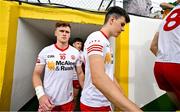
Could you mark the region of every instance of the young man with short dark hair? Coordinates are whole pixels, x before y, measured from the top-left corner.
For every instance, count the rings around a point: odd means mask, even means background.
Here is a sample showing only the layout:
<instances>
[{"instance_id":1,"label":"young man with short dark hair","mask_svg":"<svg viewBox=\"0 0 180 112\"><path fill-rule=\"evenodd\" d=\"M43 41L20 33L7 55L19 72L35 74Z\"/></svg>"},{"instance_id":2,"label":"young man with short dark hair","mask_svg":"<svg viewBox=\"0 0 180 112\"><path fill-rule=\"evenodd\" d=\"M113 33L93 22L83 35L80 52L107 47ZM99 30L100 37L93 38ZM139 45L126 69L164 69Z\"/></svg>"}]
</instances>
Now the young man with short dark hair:
<instances>
[{"instance_id":1,"label":"young man with short dark hair","mask_svg":"<svg viewBox=\"0 0 180 112\"><path fill-rule=\"evenodd\" d=\"M38 111L73 111L73 87L72 83L73 77L73 73L74 69L76 69L78 76L84 76L81 66L81 63L79 59L79 51L73 47L68 44L69 38L70 38L71 28L70 24L66 23L57 22L56 25L55 33L54 33L57 39L56 43L46 47L42 49L38 56L36 64L34 70L32 79L34 88L35 88L36 94L38 98L39 102L39 109ZM44 69L45 69L43 82L42 83L41 76L42 75ZM79 80L82 87L83 85L83 81L82 83L81 78L79 78Z\"/></svg>"},{"instance_id":2,"label":"young man with short dark hair","mask_svg":"<svg viewBox=\"0 0 180 112\"><path fill-rule=\"evenodd\" d=\"M111 102L117 107L123 111L141 111L136 105L129 100L128 99L122 92L120 87L117 83L114 77L113 53L109 40L110 37L118 37L119 34L123 31L124 31L124 26L131 21L128 15L125 10L117 6L115 6L110 8L106 14L104 24L100 30L101 31L96 31L90 34L87 39L84 45L85 65L85 77L84 86L82 91L81 102L81 111L111 111L110 105L111 105L110 101Z\"/></svg>"}]
</instances>

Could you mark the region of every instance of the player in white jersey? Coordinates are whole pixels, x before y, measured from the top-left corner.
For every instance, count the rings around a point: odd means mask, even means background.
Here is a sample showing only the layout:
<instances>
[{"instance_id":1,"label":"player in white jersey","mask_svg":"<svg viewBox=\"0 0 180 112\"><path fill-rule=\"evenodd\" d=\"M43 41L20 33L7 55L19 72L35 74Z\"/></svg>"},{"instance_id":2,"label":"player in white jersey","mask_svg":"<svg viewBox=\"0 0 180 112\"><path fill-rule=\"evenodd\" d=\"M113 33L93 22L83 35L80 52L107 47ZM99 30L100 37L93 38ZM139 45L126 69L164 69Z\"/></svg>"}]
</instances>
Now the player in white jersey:
<instances>
[{"instance_id":1,"label":"player in white jersey","mask_svg":"<svg viewBox=\"0 0 180 112\"><path fill-rule=\"evenodd\" d=\"M162 22L160 25L159 30L155 35L153 40L151 44L151 50L156 57L156 60L154 68L154 74L159 87L160 87L160 89L167 91L167 93L172 100L174 101L178 108L180 108L180 5L178 5L170 12Z\"/></svg>"},{"instance_id":2,"label":"player in white jersey","mask_svg":"<svg viewBox=\"0 0 180 112\"><path fill-rule=\"evenodd\" d=\"M79 102L79 97L78 97L80 89L81 89L81 86L80 86L76 71L74 70L73 82L73 86L74 100L74 105L75 103L74 109L76 112L76 109L79 109L79 105L77 105L78 100ZM84 57L82 49L83 45L83 40L80 38L74 38L73 41L73 47L75 47L80 53L80 61L82 62L82 66L83 68L84 61Z\"/></svg>"},{"instance_id":3,"label":"player in white jersey","mask_svg":"<svg viewBox=\"0 0 180 112\"><path fill-rule=\"evenodd\" d=\"M62 23L58 22L59 23L56 23L55 35L57 38L56 44L54 44L44 48L39 54L37 60L33 74L32 81L33 79L33 85L35 89L39 102L39 111L72 111L73 109L73 87L72 83L73 77L73 72L75 68L77 72L78 76L84 76L83 71L82 73L81 63L79 59L79 51L73 47L68 44L69 39L70 37L70 33L71 29L70 24L66 23ZM44 79L42 84L41 76L43 72L43 71L45 67ZM81 81L81 77L79 77L80 83L83 87L83 82Z\"/></svg>"},{"instance_id":4,"label":"player in white jersey","mask_svg":"<svg viewBox=\"0 0 180 112\"><path fill-rule=\"evenodd\" d=\"M111 111L110 104L111 101L115 106L124 111L142 111L124 95L120 87L117 83L113 75L114 75L113 55L111 46L109 42L109 38L113 36L113 37L117 37L124 29L125 24L129 22L130 22L129 16L128 15L125 10L117 6L114 6L109 9L105 17L105 21L103 27L98 31L91 33L88 37L84 45L85 67L85 77L84 86L82 92L80 108L81 108L81 111Z\"/></svg>"}]
</instances>

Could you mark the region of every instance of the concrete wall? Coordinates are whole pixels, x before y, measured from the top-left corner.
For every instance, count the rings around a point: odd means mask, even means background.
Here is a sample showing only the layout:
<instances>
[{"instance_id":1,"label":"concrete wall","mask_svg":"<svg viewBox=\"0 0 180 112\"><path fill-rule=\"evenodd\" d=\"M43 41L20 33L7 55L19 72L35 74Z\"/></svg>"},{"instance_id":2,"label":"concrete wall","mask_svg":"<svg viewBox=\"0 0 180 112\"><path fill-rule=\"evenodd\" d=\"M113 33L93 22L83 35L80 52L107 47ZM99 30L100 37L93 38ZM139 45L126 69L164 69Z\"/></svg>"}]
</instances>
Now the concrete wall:
<instances>
[{"instance_id":1,"label":"concrete wall","mask_svg":"<svg viewBox=\"0 0 180 112\"><path fill-rule=\"evenodd\" d=\"M46 46L52 43L52 40L44 35L43 32L40 32L22 19L19 19L18 21L17 40L16 47L14 71L14 77L12 90L11 103L11 109L12 111L16 111L18 110L34 96L34 90L32 84L32 74L37 56L41 49Z\"/></svg>"},{"instance_id":2,"label":"concrete wall","mask_svg":"<svg viewBox=\"0 0 180 112\"><path fill-rule=\"evenodd\" d=\"M130 16L131 20L129 32L129 85L129 98L135 102L141 107L155 99L164 93L164 92L159 89L154 77L153 70L154 63L155 59L155 57L150 51L150 45L154 35L158 28L161 21L162 20L141 17L135 16Z\"/></svg>"}]
</instances>

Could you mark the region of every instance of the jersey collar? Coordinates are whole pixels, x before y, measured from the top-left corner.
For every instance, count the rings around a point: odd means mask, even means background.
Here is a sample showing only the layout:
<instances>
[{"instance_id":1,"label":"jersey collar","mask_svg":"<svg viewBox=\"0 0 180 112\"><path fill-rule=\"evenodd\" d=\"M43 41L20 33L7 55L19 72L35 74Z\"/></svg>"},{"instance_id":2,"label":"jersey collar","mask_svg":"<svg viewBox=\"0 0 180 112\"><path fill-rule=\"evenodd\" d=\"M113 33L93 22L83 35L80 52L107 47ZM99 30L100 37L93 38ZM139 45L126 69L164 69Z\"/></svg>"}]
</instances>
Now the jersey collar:
<instances>
[{"instance_id":1,"label":"jersey collar","mask_svg":"<svg viewBox=\"0 0 180 112\"><path fill-rule=\"evenodd\" d=\"M104 36L104 38L105 36L107 40L108 38L108 37L104 32L100 30L100 31Z\"/></svg>"},{"instance_id":2,"label":"jersey collar","mask_svg":"<svg viewBox=\"0 0 180 112\"><path fill-rule=\"evenodd\" d=\"M55 47L59 50L63 52L64 51L68 49L69 48L69 44L66 48L63 49L58 47L57 44L54 44Z\"/></svg>"}]
</instances>

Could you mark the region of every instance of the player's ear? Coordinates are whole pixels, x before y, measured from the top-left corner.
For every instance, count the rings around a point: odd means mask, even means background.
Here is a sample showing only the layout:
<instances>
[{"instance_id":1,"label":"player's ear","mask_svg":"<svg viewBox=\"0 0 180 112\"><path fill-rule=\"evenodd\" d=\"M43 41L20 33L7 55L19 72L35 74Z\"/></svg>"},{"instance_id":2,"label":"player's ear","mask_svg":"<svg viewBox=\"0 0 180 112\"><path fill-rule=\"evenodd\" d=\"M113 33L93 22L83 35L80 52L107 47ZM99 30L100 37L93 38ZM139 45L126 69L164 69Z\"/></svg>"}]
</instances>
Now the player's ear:
<instances>
[{"instance_id":1,"label":"player's ear","mask_svg":"<svg viewBox=\"0 0 180 112\"><path fill-rule=\"evenodd\" d=\"M109 19L109 23L112 24L116 18L113 16L112 15Z\"/></svg>"}]
</instances>

